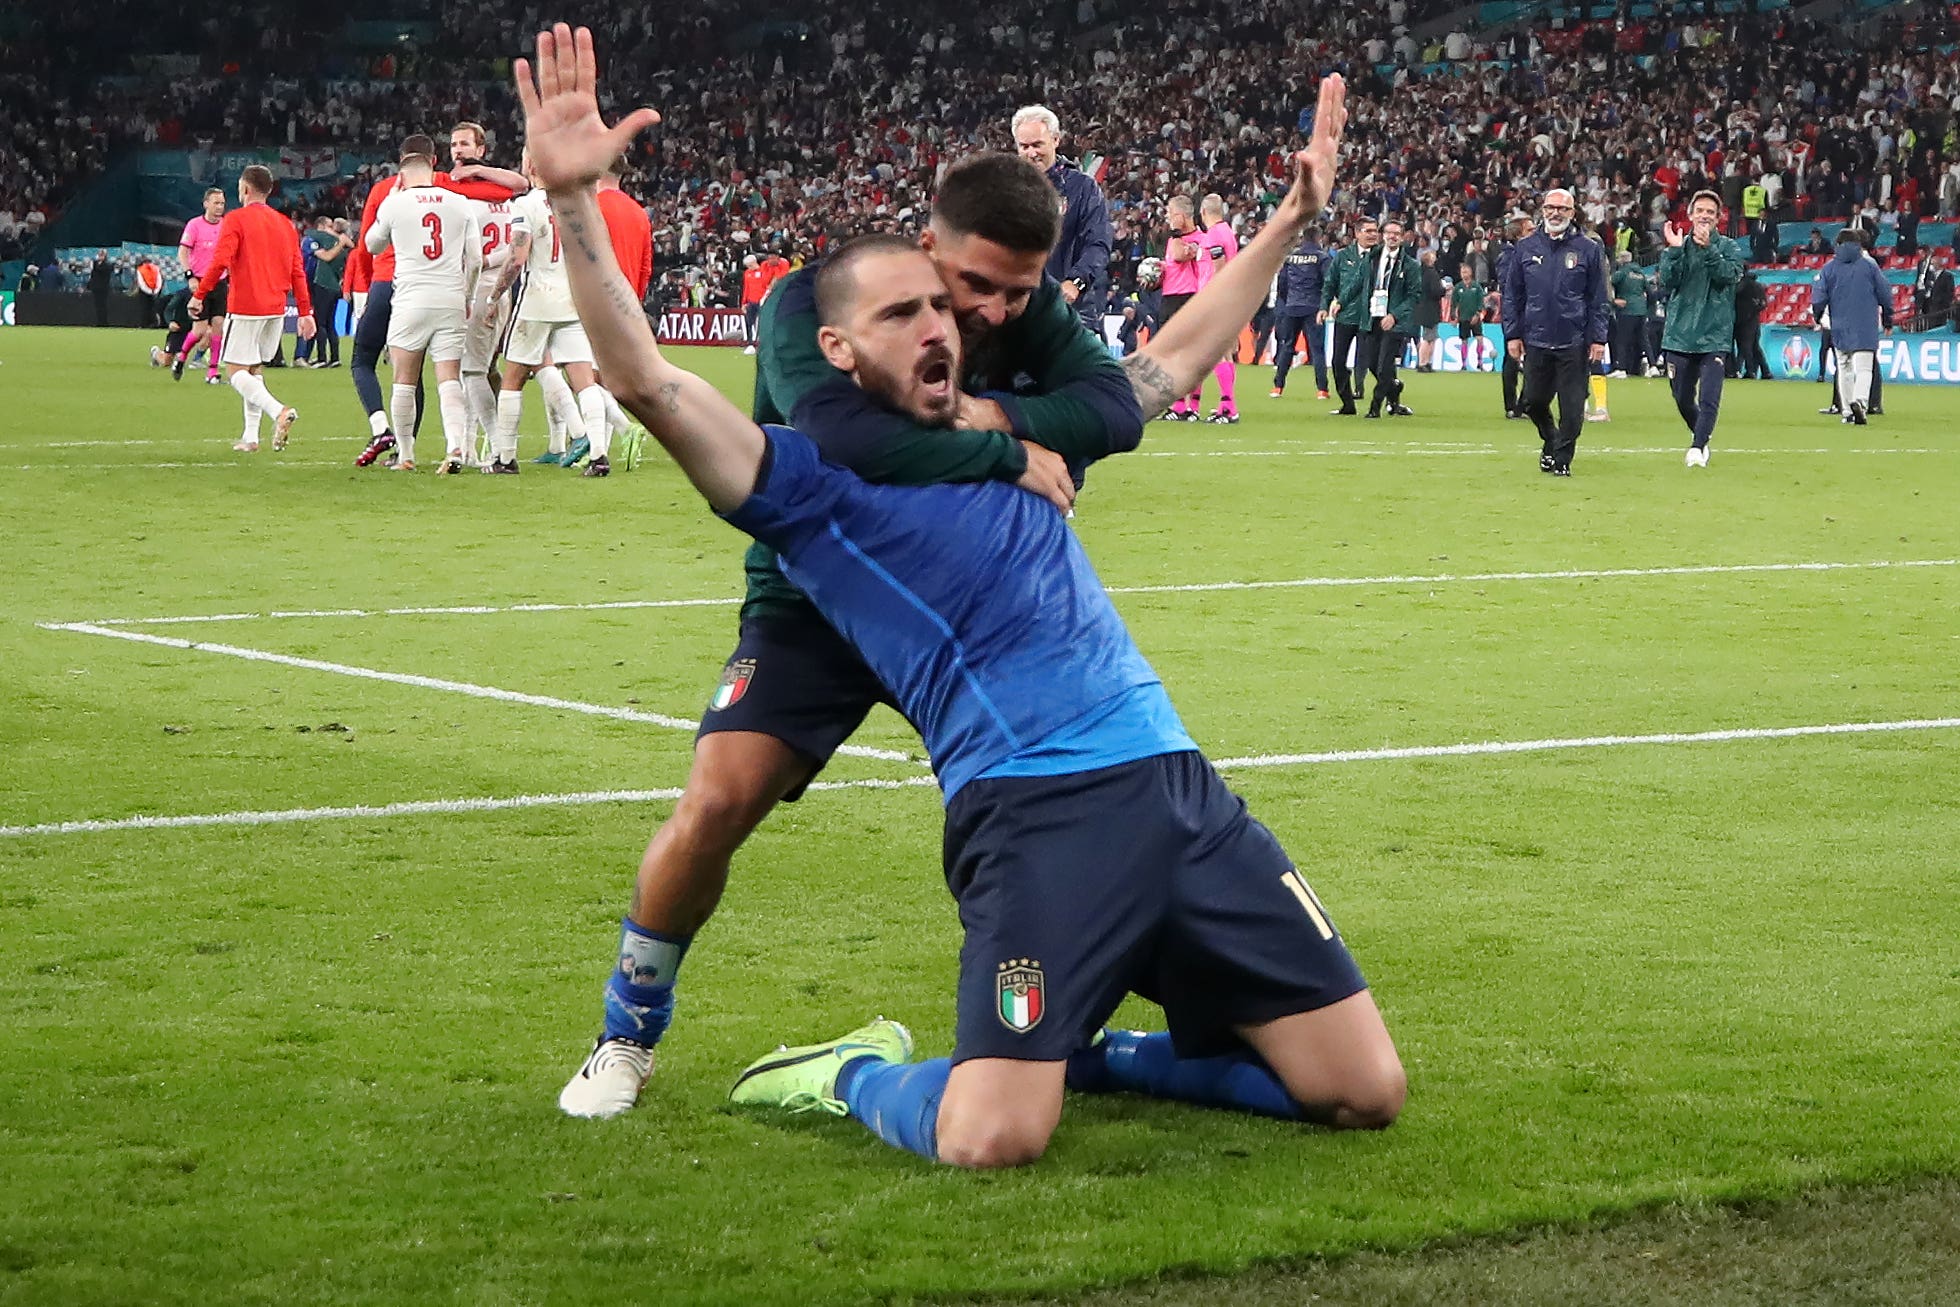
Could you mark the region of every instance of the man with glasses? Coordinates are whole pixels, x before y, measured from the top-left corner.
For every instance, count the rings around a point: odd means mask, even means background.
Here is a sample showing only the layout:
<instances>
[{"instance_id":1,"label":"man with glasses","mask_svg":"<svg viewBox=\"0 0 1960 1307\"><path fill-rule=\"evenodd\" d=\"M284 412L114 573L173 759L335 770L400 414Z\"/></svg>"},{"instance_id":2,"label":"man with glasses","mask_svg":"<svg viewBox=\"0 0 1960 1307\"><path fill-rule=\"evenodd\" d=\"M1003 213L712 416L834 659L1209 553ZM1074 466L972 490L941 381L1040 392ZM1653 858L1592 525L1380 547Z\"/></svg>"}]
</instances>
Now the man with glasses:
<instances>
[{"instance_id":1,"label":"man with glasses","mask_svg":"<svg viewBox=\"0 0 1960 1307\"><path fill-rule=\"evenodd\" d=\"M1546 193L1542 206L1543 229L1519 241L1505 266L1502 290L1502 319L1508 354L1523 365L1522 409L1533 421L1542 439L1540 471L1568 477L1584 413L1590 363L1603 362L1610 318L1604 248L1576 228L1573 193L1557 188ZM1550 409L1555 395L1559 405L1559 421L1554 427Z\"/></svg>"}]
</instances>

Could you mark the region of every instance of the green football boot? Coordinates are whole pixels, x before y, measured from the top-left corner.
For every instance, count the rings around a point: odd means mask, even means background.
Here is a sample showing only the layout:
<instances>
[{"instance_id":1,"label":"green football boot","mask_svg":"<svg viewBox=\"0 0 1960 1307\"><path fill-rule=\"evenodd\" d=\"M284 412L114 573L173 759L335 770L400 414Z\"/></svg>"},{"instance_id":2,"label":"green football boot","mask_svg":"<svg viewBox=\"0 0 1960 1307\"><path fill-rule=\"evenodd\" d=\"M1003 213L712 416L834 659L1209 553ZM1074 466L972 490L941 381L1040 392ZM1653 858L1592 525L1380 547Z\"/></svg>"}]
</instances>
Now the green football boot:
<instances>
[{"instance_id":1,"label":"green football boot","mask_svg":"<svg viewBox=\"0 0 1960 1307\"><path fill-rule=\"evenodd\" d=\"M880 1018L833 1041L797 1047L784 1046L757 1060L743 1071L729 1094L731 1103L777 1107L794 1112L821 1111L840 1116L847 1114L846 1105L834 1096L839 1073L846 1063L866 1056L895 1065L910 1060L913 1044L909 1033L901 1023Z\"/></svg>"}]
</instances>

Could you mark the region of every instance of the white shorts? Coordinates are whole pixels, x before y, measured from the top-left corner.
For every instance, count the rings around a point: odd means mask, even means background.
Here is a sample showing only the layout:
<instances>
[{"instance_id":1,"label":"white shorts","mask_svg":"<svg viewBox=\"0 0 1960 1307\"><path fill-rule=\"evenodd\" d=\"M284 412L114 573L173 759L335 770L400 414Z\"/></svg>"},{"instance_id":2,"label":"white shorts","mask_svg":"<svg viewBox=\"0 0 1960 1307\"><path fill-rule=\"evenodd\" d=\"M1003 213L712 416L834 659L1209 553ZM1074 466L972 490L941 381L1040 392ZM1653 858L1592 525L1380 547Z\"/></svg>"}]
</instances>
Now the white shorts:
<instances>
[{"instance_id":1,"label":"white shorts","mask_svg":"<svg viewBox=\"0 0 1960 1307\"><path fill-rule=\"evenodd\" d=\"M220 361L228 365L252 367L265 364L276 356L281 346L284 318L282 314L262 317L232 315L227 318Z\"/></svg>"},{"instance_id":2,"label":"white shorts","mask_svg":"<svg viewBox=\"0 0 1960 1307\"><path fill-rule=\"evenodd\" d=\"M480 280L471 307L471 316L466 332L461 371L467 375L480 375L486 372L503 343L512 312L512 297L507 293L490 303L489 297L495 278L487 273Z\"/></svg>"},{"instance_id":3,"label":"white shorts","mask_svg":"<svg viewBox=\"0 0 1960 1307\"><path fill-rule=\"evenodd\" d=\"M430 361L441 362L461 360L464 351L465 329L462 310L455 305L433 306L404 306L398 301L391 305L387 343L388 347L422 352Z\"/></svg>"},{"instance_id":4,"label":"white shorts","mask_svg":"<svg viewBox=\"0 0 1960 1307\"><path fill-rule=\"evenodd\" d=\"M548 353L554 364L593 363L593 354L584 328L578 320L554 322L519 320L513 326L504 356L513 363L534 367L541 365Z\"/></svg>"}]
</instances>

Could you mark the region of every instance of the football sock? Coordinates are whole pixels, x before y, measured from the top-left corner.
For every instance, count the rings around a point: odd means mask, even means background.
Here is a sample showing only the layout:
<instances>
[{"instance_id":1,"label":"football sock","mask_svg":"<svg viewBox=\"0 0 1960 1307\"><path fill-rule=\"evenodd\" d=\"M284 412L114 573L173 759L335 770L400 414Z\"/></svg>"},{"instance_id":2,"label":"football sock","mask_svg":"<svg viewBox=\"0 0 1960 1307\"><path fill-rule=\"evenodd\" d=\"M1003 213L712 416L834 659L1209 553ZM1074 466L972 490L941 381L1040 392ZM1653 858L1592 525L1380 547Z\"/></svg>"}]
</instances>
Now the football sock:
<instances>
[{"instance_id":1,"label":"football sock","mask_svg":"<svg viewBox=\"0 0 1960 1307\"><path fill-rule=\"evenodd\" d=\"M356 342L353 349L349 369L358 398L364 410L371 416L384 412L386 408L376 371L379 355L376 349Z\"/></svg>"},{"instance_id":2,"label":"football sock","mask_svg":"<svg viewBox=\"0 0 1960 1307\"><path fill-rule=\"evenodd\" d=\"M1190 393L1184 401L1186 410L1193 412L1202 412L1202 382L1199 388Z\"/></svg>"},{"instance_id":3,"label":"football sock","mask_svg":"<svg viewBox=\"0 0 1960 1307\"><path fill-rule=\"evenodd\" d=\"M578 393L578 403L587 438L590 443L590 455L595 458L608 456L612 430L607 418L606 405L607 396L604 390L595 384L586 388Z\"/></svg>"},{"instance_id":4,"label":"football sock","mask_svg":"<svg viewBox=\"0 0 1960 1307\"><path fill-rule=\"evenodd\" d=\"M493 457L499 462L509 462L515 458L518 444L518 428L521 416L523 400L522 392L517 390L505 390L498 393L493 441Z\"/></svg>"},{"instance_id":5,"label":"football sock","mask_svg":"<svg viewBox=\"0 0 1960 1307\"><path fill-rule=\"evenodd\" d=\"M241 400L243 411L243 426L241 441L255 445L259 442L262 417L262 413L257 404L241 391ZM234 377L234 389L241 389L236 386Z\"/></svg>"},{"instance_id":6,"label":"football sock","mask_svg":"<svg viewBox=\"0 0 1960 1307\"><path fill-rule=\"evenodd\" d=\"M1150 1033L1110 1030L1101 1044L1070 1057L1066 1085L1076 1091L1093 1093L1127 1091L1158 1098L1287 1119L1301 1119L1301 1109L1263 1060L1250 1051L1205 1058L1179 1058L1167 1032Z\"/></svg>"},{"instance_id":7,"label":"football sock","mask_svg":"<svg viewBox=\"0 0 1960 1307\"><path fill-rule=\"evenodd\" d=\"M1218 363L1214 369L1214 373L1221 390L1220 410L1227 412L1236 412L1235 395L1236 365L1234 360L1227 358Z\"/></svg>"},{"instance_id":8,"label":"football sock","mask_svg":"<svg viewBox=\"0 0 1960 1307\"><path fill-rule=\"evenodd\" d=\"M551 451L563 453L567 447L567 440L589 437L578 403L564 377L561 369L554 366L544 366L537 373L549 416L563 428L552 432Z\"/></svg>"},{"instance_id":9,"label":"football sock","mask_svg":"<svg viewBox=\"0 0 1960 1307\"><path fill-rule=\"evenodd\" d=\"M692 938L666 935L640 926L629 918L623 918L618 962L607 983L605 993L604 1039L622 1038L650 1046L658 1043L671 1021L677 972Z\"/></svg>"},{"instance_id":10,"label":"football sock","mask_svg":"<svg viewBox=\"0 0 1960 1307\"><path fill-rule=\"evenodd\" d=\"M462 382L468 402L470 418L475 427L481 430L486 439L493 440L496 429L498 405L497 392L493 390L485 374L470 374L463 377Z\"/></svg>"},{"instance_id":11,"label":"football sock","mask_svg":"<svg viewBox=\"0 0 1960 1307\"><path fill-rule=\"evenodd\" d=\"M417 424L417 402L415 386L398 382L392 385L390 405L393 429L397 437L397 451L400 459L409 462L414 461L415 431Z\"/></svg>"},{"instance_id":12,"label":"football sock","mask_svg":"<svg viewBox=\"0 0 1960 1307\"><path fill-rule=\"evenodd\" d=\"M937 1161L936 1127L940 1104L950 1076L951 1060L942 1058L897 1065L866 1056L846 1063L839 1072L834 1093L847 1105L850 1114L888 1144Z\"/></svg>"},{"instance_id":13,"label":"football sock","mask_svg":"<svg viewBox=\"0 0 1960 1307\"><path fill-rule=\"evenodd\" d=\"M466 450L469 441L470 425L467 400L461 380L438 382L438 400L447 454L458 454Z\"/></svg>"},{"instance_id":14,"label":"football sock","mask_svg":"<svg viewBox=\"0 0 1960 1307\"><path fill-rule=\"evenodd\" d=\"M390 430L387 412L380 410L368 413L372 437L378 437L386 433Z\"/></svg>"},{"instance_id":15,"label":"football sock","mask_svg":"<svg viewBox=\"0 0 1960 1307\"><path fill-rule=\"evenodd\" d=\"M606 422L612 435L622 434L632 423L611 392L600 386L600 391L604 398Z\"/></svg>"},{"instance_id":16,"label":"football sock","mask_svg":"<svg viewBox=\"0 0 1960 1307\"><path fill-rule=\"evenodd\" d=\"M257 407L264 415L275 418L283 411L283 405L271 395L262 378L255 374L242 370L232 375L231 385L248 403Z\"/></svg>"}]
</instances>

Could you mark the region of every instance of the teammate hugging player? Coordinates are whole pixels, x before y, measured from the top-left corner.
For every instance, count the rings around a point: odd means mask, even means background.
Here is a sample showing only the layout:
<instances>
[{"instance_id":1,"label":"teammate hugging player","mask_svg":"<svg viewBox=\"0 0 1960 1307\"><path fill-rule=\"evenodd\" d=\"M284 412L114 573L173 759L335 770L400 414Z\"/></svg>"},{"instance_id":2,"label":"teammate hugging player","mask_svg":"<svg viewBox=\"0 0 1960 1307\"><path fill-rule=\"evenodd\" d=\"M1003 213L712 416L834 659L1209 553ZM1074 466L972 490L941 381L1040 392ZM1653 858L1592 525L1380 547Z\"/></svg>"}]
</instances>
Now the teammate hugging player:
<instances>
[{"instance_id":1,"label":"teammate hugging player","mask_svg":"<svg viewBox=\"0 0 1960 1307\"><path fill-rule=\"evenodd\" d=\"M425 356L434 361L446 453L437 474L455 474L464 467L469 429L468 408L461 379L466 317L482 260L479 220L469 199L435 185L434 141L425 136L411 136L403 143L397 185L378 208L364 241L371 255L392 249L395 256L394 290L387 338L393 374L390 411L398 442L397 471L413 471L419 402L416 384Z\"/></svg>"},{"instance_id":2,"label":"teammate hugging player","mask_svg":"<svg viewBox=\"0 0 1960 1307\"><path fill-rule=\"evenodd\" d=\"M739 1078L734 1101L853 1115L887 1142L948 1163L977 1167L1021 1165L1041 1155L1059 1121L1065 1082L1084 1092L1131 1091L1348 1128L1386 1127L1402 1108L1405 1075L1372 997L1314 893L1194 747L1055 505L999 480L879 487L828 461L795 429L756 427L706 382L667 364L610 255L592 186L607 161L655 115L643 109L609 132L598 117L590 34L560 26L539 38L543 100L524 61L516 68L532 155L573 251L568 275L610 377L712 506L768 546L921 728L948 800L946 871L965 926L955 1056L912 1064L905 1029L882 1019L840 1040L764 1056ZM846 245L817 275L815 290L823 356L854 384L919 421L950 424L959 411L962 344L950 292L928 253L882 235ZM1134 376L1153 401L1198 381L1249 316L1296 237L1327 197L1344 114L1338 77L1323 83L1313 145L1297 162L1294 188L1258 242L1154 340ZM1173 1033L1093 1035L1130 989L1164 1003ZM656 949L622 958L631 985L680 958Z\"/></svg>"}]
</instances>

